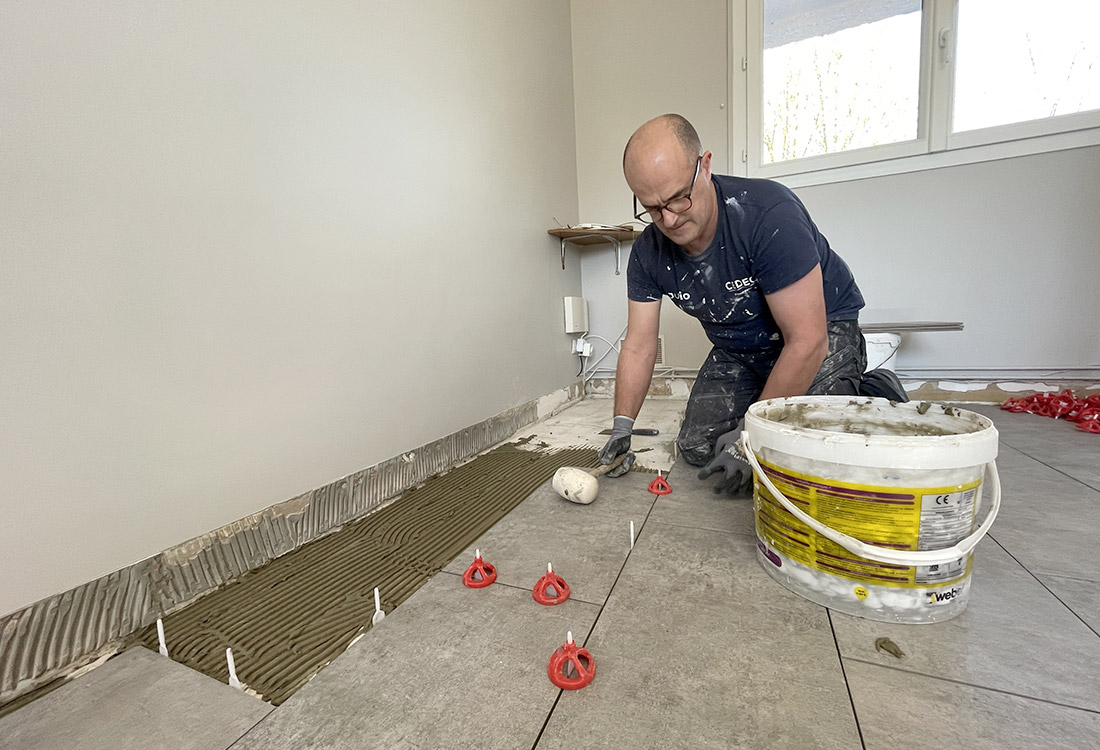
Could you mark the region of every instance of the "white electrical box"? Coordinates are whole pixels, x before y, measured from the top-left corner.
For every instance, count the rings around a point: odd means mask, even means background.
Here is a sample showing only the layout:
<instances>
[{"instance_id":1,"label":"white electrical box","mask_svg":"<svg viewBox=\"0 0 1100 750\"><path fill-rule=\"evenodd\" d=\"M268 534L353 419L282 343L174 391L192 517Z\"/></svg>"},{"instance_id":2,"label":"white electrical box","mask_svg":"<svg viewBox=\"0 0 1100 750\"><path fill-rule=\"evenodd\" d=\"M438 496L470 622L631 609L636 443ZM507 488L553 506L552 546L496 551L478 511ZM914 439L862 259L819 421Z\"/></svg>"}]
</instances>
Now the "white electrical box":
<instances>
[{"instance_id":1,"label":"white electrical box","mask_svg":"<svg viewBox=\"0 0 1100 750\"><path fill-rule=\"evenodd\" d=\"M587 333L589 328L588 301L582 297L565 297L564 302L565 324L565 333Z\"/></svg>"}]
</instances>

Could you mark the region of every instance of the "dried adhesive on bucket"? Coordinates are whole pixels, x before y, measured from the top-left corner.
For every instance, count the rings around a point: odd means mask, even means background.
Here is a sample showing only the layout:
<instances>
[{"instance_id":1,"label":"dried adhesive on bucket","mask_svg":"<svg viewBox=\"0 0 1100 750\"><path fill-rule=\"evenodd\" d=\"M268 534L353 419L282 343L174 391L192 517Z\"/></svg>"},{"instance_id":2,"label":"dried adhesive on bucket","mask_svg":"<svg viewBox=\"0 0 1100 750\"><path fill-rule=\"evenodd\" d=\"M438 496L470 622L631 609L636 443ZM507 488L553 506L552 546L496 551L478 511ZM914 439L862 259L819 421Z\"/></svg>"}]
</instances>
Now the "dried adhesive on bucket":
<instances>
[{"instance_id":1,"label":"dried adhesive on bucket","mask_svg":"<svg viewBox=\"0 0 1100 750\"><path fill-rule=\"evenodd\" d=\"M841 532L878 546L909 550L932 549L949 546L970 533L974 525L976 493L981 480L948 487L917 488L881 487L807 475L761 461L761 465L777 488L809 515ZM859 558L829 539L816 534L779 504L765 486L759 485L756 494L756 533L777 552L802 565L863 584L912 588L960 581L970 573L970 559L934 566L901 566Z\"/></svg>"}]
</instances>

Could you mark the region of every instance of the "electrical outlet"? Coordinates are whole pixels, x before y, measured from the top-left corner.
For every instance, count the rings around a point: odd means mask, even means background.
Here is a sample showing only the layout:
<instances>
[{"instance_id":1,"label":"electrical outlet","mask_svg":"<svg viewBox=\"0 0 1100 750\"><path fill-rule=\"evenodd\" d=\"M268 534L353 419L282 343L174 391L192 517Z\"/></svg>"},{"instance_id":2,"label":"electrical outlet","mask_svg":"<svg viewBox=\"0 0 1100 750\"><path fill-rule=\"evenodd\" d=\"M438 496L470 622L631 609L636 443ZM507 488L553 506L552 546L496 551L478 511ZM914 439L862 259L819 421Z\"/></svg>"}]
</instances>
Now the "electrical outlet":
<instances>
[{"instance_id":1,"label":"electrical outlet","mask_svg":"<svg viewBox=\"0 0 1100 750\"><path fill-rule=\"evenodd\" d=\"M580 355L583 353L585 346L589 346L582 336L572 340L571 352Z\"/></svg>"}]
</instances>

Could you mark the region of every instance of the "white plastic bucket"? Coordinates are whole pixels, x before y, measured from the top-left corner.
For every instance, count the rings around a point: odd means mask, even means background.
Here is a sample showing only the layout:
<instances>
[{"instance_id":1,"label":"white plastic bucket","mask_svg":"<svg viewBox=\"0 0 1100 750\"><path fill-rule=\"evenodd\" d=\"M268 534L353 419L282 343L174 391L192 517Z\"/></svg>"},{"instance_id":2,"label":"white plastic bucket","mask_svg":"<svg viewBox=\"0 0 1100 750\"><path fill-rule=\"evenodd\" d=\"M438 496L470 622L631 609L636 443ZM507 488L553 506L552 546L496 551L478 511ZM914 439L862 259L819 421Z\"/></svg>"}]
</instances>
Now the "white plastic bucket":
<instances>
[{"instance_id":1,"label":"white plastic bucket","mask_svg":"<svg viewBox=\"0 0 1100 750\"><path fill-rule=\"evenodd\" d=\"M865 343L867 362L866 370L883 369L895 371L897 352L901 343L901 335L897 333L884 332L862 333Z\"/></svg>"},{"instance_id":2,"label":"white plastic bucket","mask_svg":"<svg viewBox=\"0 0 1100 750\"><path fill-rule=\"evenodd\" d=\"M804 396L753 403L746 415L742 442L755 474L754 510L760 563L770 576L797 595L845 613L879 621L920 624L946 620L965 611L969 592L973 549L993 523L1000 505L1000 488L995 465L999 435L988 417L940 404L897 403L878 398L839 396ZM986 519L975 530L986 472L992 482L992 498Z\"/></svg>"}]
</instances>

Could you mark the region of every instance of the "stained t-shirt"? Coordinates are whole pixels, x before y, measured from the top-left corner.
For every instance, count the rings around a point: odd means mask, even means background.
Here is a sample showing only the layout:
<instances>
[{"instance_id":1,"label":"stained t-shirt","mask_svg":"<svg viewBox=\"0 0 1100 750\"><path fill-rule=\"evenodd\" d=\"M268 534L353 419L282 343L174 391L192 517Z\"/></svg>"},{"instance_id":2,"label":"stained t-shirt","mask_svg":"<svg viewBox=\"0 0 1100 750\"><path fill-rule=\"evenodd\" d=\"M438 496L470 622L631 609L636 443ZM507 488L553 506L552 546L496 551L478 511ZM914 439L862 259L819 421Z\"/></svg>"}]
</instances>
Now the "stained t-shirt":
<instances>
[{"instance_id":1,"label":"stained t-shirt","mask_svg":"<svg viewBox=\"0 0 1100 750\"><path fill-rule=\"evenodd\" d=\"M821 265L827 321L854 320L865 302L848 266L817 229L804 206L790 189L774 181L714 175L712 179L717 195L719 219L713 242L701 255L690 256L651 224L634 242L627 273L628 299L636 301L657 301L665 294L681 309L700 320L710 341L716 346L737 352L758 351L782 347L782 336L764 297L802 279L816 265Z\"/></svg>"}]
</instances>

